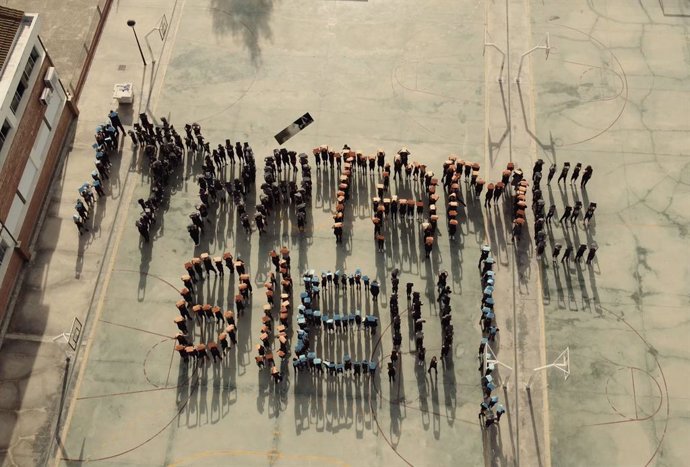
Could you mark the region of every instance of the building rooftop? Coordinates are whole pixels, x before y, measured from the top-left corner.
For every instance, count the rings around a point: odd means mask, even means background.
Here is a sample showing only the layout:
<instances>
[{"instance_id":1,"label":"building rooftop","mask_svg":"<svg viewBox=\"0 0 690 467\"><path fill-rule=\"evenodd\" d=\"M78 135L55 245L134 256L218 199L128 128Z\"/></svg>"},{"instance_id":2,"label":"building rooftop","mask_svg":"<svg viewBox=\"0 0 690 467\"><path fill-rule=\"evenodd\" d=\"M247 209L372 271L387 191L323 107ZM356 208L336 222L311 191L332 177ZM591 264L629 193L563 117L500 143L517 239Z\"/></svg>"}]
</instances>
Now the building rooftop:
<instances>
[{"instance_id":1,"label":"building rooftop","mask_svg":"<svg viewBox=\"0 0 690 467\"><path fill-rule=\"evenodd\" d=\"M16 34L22 22L24 12L6 7L0 7L0 70L2 70L6 60L12 48Z\"/></svg>"}]
</instances>

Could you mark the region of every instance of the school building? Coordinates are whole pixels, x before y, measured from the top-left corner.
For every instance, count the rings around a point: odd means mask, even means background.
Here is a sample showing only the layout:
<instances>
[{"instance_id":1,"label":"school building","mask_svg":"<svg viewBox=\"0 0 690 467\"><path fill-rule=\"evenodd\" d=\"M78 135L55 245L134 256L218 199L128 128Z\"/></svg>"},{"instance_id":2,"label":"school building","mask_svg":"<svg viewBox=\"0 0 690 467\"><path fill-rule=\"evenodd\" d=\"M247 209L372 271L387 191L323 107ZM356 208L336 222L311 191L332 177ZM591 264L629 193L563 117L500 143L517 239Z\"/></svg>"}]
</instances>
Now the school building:
<instances>
[{"instance_id":1,"label":"school building","mask_svg":"<svg viewBox=\"0 0 690 467\"><path fill-rule=\"evenodd\" d=\"M59 161L63 144L72 123L78 114L77 109L60 82L59 75L39 36L40 16L0 6L0 324L3 322L12 293L22 270L33 254L30 247L34 236L37 232L37 224Z\"/></svg>"}]
</instances>

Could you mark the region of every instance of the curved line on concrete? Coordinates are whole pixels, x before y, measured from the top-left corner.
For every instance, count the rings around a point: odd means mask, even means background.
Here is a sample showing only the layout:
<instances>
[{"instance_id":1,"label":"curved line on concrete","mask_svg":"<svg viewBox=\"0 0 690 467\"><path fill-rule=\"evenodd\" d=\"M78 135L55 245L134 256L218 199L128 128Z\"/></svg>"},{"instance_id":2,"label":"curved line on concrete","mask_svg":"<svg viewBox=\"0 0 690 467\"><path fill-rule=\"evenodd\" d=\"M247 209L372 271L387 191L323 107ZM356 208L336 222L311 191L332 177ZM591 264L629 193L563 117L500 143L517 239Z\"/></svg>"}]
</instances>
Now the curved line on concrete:
<instances>
[{"instance_id":1,"label":"curved line on concrete","mask_svg":"<svg viewBox=\"0 0 690 467\"><path fill-rule=\"evenodd\" d=\"M650 465L659 452L667 432L670 414L670 400L668 392L668 386L663 369L656 355L656 351L642 335L631 325L624 319L622 315L602 306L601 309L609 313L614 316L632 330L647 347L648 351L654 359L663 381L663 391L666 401L666 417L664 421L664 427L658 441L657 446L652 455L644 465L646 467ZM637 420L622 420L613 423L624 423Z\"/></svg>"},{"instance_id":2,"label":"curved line on concrete","mask_svg":"<svg viewBox=\"0 0 690 467\"><path fill-rule=\"evenodd\" d=\"M167 429L181 414L193 396L199 385L198 379L191 389L188 397L181 404L173 417L157 432L142 442L130 448L120 452L110 455L97 458L76 458L62 457L61 460L68 462L78 462L82 463L93 462L108 460L127 454L143 446L153 440ZM198 368L197 366L189 380L197 376Z\"/></svg>"},{"instance_id":3,"label":"curved line on concrete","mask_svg":"<svg viewBox=\"0 0 690 467\"><path fill-rule=\"evenodd\" d=\"M166 284L172 288L177 292L179 293L179 289L171 283L168 281L154 274L137 270L129 269L113 269L113 272L132 272L145 275L145 276L154 278Z\"/></svg>"},{"instance_id":4,"label":"curved line on concrete","mask_svg":"<svg viewBox=\"0 0 690 467\"><path fill-rule=\"evenodd\" d=\"M148 375L146 369L146 365L150 355L153 350L159 345L164 342L168 341L170 339L163 339L155 344L148 350L146 355L142 364L142 367L145 378L149 384L156 388L160 388L162 387L158 385L152 381L151 380ZM176 386L174 387L180 387L178 386L180 385Z\"/></svg>"},{"instance_id":5,"label":"curved line on concrete","mask_svg":"<svg viewBox=\"0 0 690 467\"><path fill-rule=\"evenodd\" d=\"M131 452L143 446L153 440L167 429L180 415L191 399L199 386L199 382L197 379L191 389L187 398L179 406L173 417L157 432L142 442L126 450L111 455L95 458L77 458L61 457L61 460L68 462L92 462L108 460L118 457ZM177 291L178 289L169 282L153 274L135 270L123 269L113 269L114 272L134 272L155 278L168 285ZM186 384L197 376L198 367L195 367L193 372L189 379L183 384ZM167 388L158 388L151 391L140 391L143 392L152 392L156 390L169 389ZM106 396L95 396L82 398L87 399L99 397L107 397ZM112 395L123 395L129 393L117 393Z\"/></svg>"},{"instance_id":6,"label":"curved line on concrete","mask_svg":"<svg viewBox=\"0 0 690 467\"><path fill-rule=\"evenodd\" d=\"M648 420L655 416L660 410L663 404L663 391L657 379L647 371L637 367L629 366L623 366L618 369L618 371L629 369L630 370L636 370L647 375L656 385L659 392L659 404L652 414L642 418L638 417L632 418L621 413L613 404L609 396L609 387L610 377L607 381L606 386L606 395L610 405L616 413L625 419L612 422L605 422L588 425L589 426L597 426L625 422L635 422Z\"/></svg>"},{"instance_id":7,"label":"curved line on concrete","mask_svg":"<svg viewBox=\"0 0 690 467\"><path fill-rule=\"evenodd\" d=\"M591 43L595 45L599 50L608 52L616 62L621 71L622 77L624 84L624 89L623 104L618 114L609 125L598 133L585 139L570 143L563 144L559 147L565 147L577 145L594 139L600 136L612 128L618 121L621 117L627 105L629 92L629 88L626 73L620 61L616 55L605 46L602 42L595 38L590 34L576 28L556 23L552 23L555 25L581 34L587 37Z\"/></svg>"},{"instance_id":8,"label":"curved line on concrete","mask_svg":"<svg viewBox=\"0 0 690 467\"><path fill-rule=\"evenodd\" d=\"M287 460L308 461L320 463L325 463L340 466L351 466L348 463L330 456L287 454L281 452L271 451L256 451L240 449L241 450L204 451L184 457L169 464L168 467L178 467L203 459L213 458L222 456L235 457L247 456L254 457L265 457L272 461L283 459Z\"/></svg>"},{"instance_id":9,"label":"curved line on concrete","mask_svg":"<svg viewBox=\"0 0 690 467\"><path fill-rule=\"evenodd\" d=\"M369 405L373 420L375 422L380 434L384 440L398 457L406 464L411 467L414 465L406 459L402 454L400 454L396 448L385 434L378 420L375 408L372 402L372 397L369 397ZM369 360L371 361L381 344L381 340L385 332L391 327L392 323L389 323L387 327L382 330L372 349ZM372 385L375 390L376 387L372 379ZM381 371L380 364L379 366L379 374ZM409 313L409 308L405 313Z\"/></svg>"}]
</instances>

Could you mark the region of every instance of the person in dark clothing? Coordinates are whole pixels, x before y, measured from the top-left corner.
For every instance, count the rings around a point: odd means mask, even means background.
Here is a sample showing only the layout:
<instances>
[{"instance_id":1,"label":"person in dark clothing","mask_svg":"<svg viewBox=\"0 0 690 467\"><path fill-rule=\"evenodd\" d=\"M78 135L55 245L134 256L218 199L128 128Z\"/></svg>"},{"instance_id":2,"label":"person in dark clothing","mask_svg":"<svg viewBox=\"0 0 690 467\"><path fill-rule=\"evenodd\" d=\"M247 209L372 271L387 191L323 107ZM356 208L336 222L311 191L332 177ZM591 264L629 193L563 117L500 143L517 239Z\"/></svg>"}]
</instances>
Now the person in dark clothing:
<instances>
[{"instance_id":1,"label":"person in dark clothing","mask_svg":"<svg viewBox=\"0 0 690 467\"><path fill-rule=\"evenodd\" d=\"M585 224L589 224L593 216L597 206L596 203L590 203L584 217L584 222Z\"/></svg>"},{"instance_id":2,"label":"person in dark clothing","mask_svg":"<svg viewBox=\"0 0 690 467\"><path fill-rule=\"evenodd\" d=\"M551 205L547 213L545 220L545 222L549 225L552 218L555 214L556 210L556 206L555 205Z\"/></svg>"},{"instance_id":3,"label":"person in dark clothing","mask_svg":"<svg viewBox=\"0 0 690 467\"><path fill-rule=\"evenodd\" d=\"M594 243L592 243L589 248L588 256L587 257L586 264L589 265L591 264L595 257L596 251L598 250L598 246Z\"/></svg>"},{"instance_id":4,"label":"person in dark clothing","mask_svg":"<svg viewBox=\"0 0 690 467\"><path fill-rule=\"evenodd\" d=\"M560 183L562 179L565 183L566 182L568 173L569 173L570 168L570 164L569 162L565 162L561 172L557 181L557 183Z\"/></svg>"},{"instance_id":5,"label":"person in dark clothing","mask_svg":"<svg viewBox=\"0 0 690 467\"><path fill-rule=\"evenodd\" d=\"M576 251L575 261L579 263L581 260L584 254L587 249L587 245L585 244L583 244L579 246L577 252Z\"/></svg>"},{"instance_id":6,"label":"person in dark clothing","mask_svg":"<svg viewBox=\"0 0 690 467\"><path fill-rule=\"evenodd\" d=\"M389 382L395 382L395 379L396 371L394 367L393 363L389 363L388 366L388 372Z\"/></svg>"},{"instance_id":7,"label":"person in dark clothing","mask_svg":"<svg viewBox=\"0 0 690 467\"><path fill-rule=\"evenodd\" d=\"M427 371L431 377L431 371L434 370L436 378L438 374L437 365L437 358L436 356L432 356L429 367Z\"/></svg>"},{"instance_id":8,"label":"person in dark clothing","mask_svg":"<svg viewBox=\"0 0 690 467\"><path fill-rule=\"evenodd\" d=\"M571 214L573 208L570 206L566 206L565 210L563 214L559 220L559 223L563 223L564 219L567 223L567 221Z\"/></svg>"},{"instance_id":9,"label":"person in dark clothing","mask_svg":"<svg viewBox=\"0 0 690 467\"><path fill-rule=\"evenodd\" d=\"M548 175L547 178L547 185L550 184L551 181L555 174L557 168L556 164L552 164L549 169Z\"/></svg>"},{"instance_id":10,"label":"person in dark clothing","mask_svg":"<svg viewBox=\"0 0 690 467\"><path fill-rule=\"evenodd\" d=\"M148 226L138 220L135 224L140 234L144 239L144 241L148 243L150 241L149 230Z\"/></svg>"},{"instance_id":11,"label":"person in dark clothing","mask_svg":"<svg viewBox=\"0 0 690 467\"><path fill-rule=\"evenodd\" d=\"M85 227L84 221L83 220L78 214L74 214L73 216L73 220L78 229L79 235L82 235L84 231L89 231L89 229Z\"/></svg>"},{"instance_id":12,"label":"person in dark clothing","mask_svg":"<svg viewBox=\"0 0 690 467\"><path fill-rule=\"evenodd\" d=\"M375 279L370 285L370 292L372 296L372 301L377 301L377 296L378 298L380 288L379 284Z\"/></svg>"},{"instance_id":13,"label":"person in dark clothing","mask_svg":"<svg viewBox=\"0 0 690 467\"><path fill-rule=\"evenodd\" d=\"M188 230L190 236L194 242L195 246L198 246L200 242L200 231L198 226L193 223L187 226L187 230Z\"/></svg>"},{"instance_id":14,"label":"person in dark clothing","mask_svg":"<svg viewBox=\"0 0 690 467\"><path fill-rule=\"evenodd\" d=\"M582 169L582 164L578 162L575 167L572 174L570 181L571 185L576 183L580 173L581 167Z\"/></svg>"},{"instance_id":15,"label":"person in dark clothing","mask_svg":"<svg viewBox=\"0 0 690 467\"><path fill-rule=\"evenodd\" d=\"M583 189L591 178L593 173L593 168L589 165L585 167L582 178L580 186L582 187Z\"/></svg>"},{"instance_id":16,"label":"person in dark clothing","mask_svg":"<svg viewBox=\"0 0 690 467\"><path fill-rule=\"evenodd\" d=\"M109 114L109 118L113 127L117 129L119 129L125 134L126 132L121 122L121 121L117 112L113 110L110 110Z\"/></svg>"}]
</instances>

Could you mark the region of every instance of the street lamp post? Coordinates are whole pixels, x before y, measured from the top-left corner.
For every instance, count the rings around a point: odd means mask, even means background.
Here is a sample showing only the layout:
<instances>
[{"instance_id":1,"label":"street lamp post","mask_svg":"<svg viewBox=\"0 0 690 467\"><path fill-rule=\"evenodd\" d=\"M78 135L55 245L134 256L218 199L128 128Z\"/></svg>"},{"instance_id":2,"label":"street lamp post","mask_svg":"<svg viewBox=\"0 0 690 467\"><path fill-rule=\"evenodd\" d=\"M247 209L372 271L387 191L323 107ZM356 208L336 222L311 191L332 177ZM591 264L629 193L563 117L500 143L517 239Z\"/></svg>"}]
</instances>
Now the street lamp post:
<instances>
[{"instance_id":1,"label":"street lamp post","mask_svg":"<svg viewBox=\"0 0 690 467\"><path fill-rule=\"evenodd\" d=\"M148 65L147 64L135 29L136 22L133 20L127 20L127 25L132 28L135 38L144 66Z\"/></svg>"}]
</instances>

